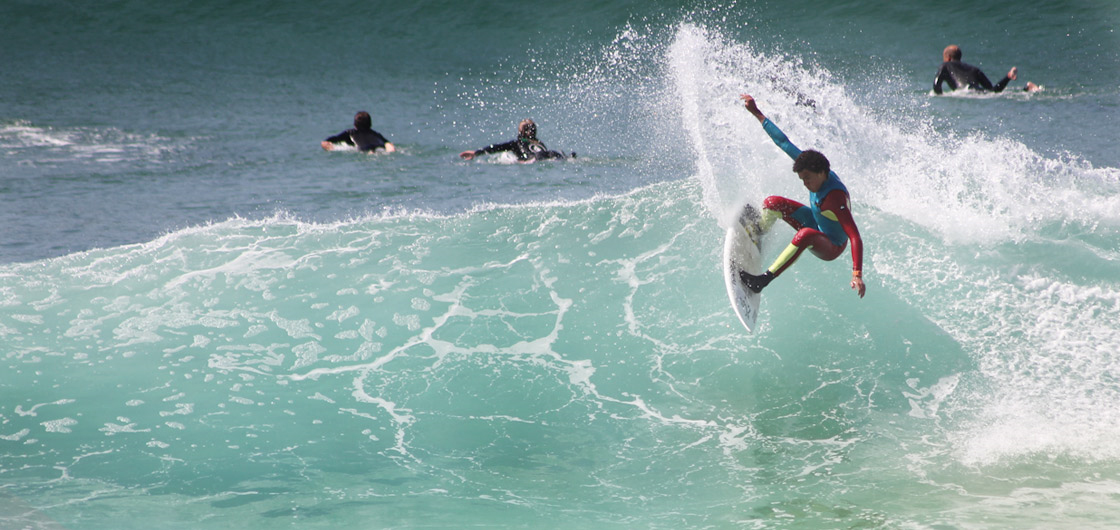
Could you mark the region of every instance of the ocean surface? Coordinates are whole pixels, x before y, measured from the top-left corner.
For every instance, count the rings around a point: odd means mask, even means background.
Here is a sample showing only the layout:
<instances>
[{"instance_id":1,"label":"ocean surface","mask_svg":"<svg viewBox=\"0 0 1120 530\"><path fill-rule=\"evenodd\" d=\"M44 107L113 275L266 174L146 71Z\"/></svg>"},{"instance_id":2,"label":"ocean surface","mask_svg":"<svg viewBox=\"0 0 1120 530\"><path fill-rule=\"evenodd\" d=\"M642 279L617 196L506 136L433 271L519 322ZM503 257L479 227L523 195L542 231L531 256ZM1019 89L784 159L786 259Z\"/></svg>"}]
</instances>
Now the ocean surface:
<instances>
[{"instance_id":1,"label":"ocean surface","mask_svg":"<svg viewBox=\"0 0 1120 530\"><path fill-rule=\"evenodd\" d=\"M549 528L1111 528L1120 520L1120 96L1120 4L1104 0L941 2L767 0L727 2L598 1L504 4L474 1L365 2L5 0L0 12L0 529ZM789 163L736 98L748 92L799 147L821 149L848 186L865 246L866 298L849 289L850 254L826 263L807 255L764 291L758 332L747 334L731 310L722 279L722 237L739 204L772 195L807 198ZM931 95L942 47L953 42L994 80L1016 65L1020 76L1003 95ZM533 118L546 145L579 156L564 162L517 164L496 155L461 161L458 152L512 139L522 118ZM391 155L321 150L319 141L349 127L359 109L400 149ZM793 231L780 224L763 241L767 263L784 247Z\"/></svg>"}]
</instances>

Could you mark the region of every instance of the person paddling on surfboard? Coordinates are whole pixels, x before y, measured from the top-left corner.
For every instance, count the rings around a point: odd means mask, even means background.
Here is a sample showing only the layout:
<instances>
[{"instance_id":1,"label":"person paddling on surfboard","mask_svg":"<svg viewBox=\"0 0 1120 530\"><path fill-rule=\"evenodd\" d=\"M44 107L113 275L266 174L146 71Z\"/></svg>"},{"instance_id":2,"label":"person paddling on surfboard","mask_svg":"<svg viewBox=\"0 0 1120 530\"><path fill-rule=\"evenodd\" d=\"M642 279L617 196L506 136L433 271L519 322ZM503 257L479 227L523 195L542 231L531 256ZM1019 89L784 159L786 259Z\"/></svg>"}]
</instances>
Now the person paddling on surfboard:
<instances>
[{"instance_id":1,"label":"person paddling on surfboard","mask_svg":"<svg viewBox=\"0 0 1120 530\"><path fill-rule=\"evenodd\" d=\"M532 162L537 160L558 159L566 158L564 154L556 151L549 150L536 136L536 124L530 119L525 119L518 124L518 136L516 140L499 144L492 144L482 149L462 151L459 156L466 160L471 160L479 155L508 151L513 152L519 162ZM571 156L575 158L575 152Z\"/></svg>"},{"instance_id":2,"label":"person paddling on surfboard","mask_svg":"<svg viewBox=\"0 0 1120 530\"><path fill-rule=\"evenodd\" d=\"M359 111L354 118L355 128L347 130L321 141L321 147L328 151L334 150L335 144L344 143L356 147L358 151L372 153L380 147L387 152L392 152L396 150L395 146L382 135L371 128L372 122L370 114L365 111Z\"/></svg>"},{"instance_id":3,"label":"person paddling on surfboard","mask_svg":"<svg viewBox=\"0 0 1120 530\"><path fill-rule=\"evenodd\" d=\"M963 88L982 92L987 91L998 93L1003 91L1010 81L1017 79L1017 67L1012 67L1007 74L997 83L993 85L987 76L977 67L961 61L962 51L958 45L949 45L943 51L943 62L938 71L933 86L934 94L943 94L942 83L946 84L951 91ZM1038 90L1038 86L1029 81L1023 91L1032 92Z\"/></svg>"},{"instance_id":4,"label":"person paddling on surfboard","mask_svg":"<svg viewBox=\"0 0 1120 530\"><path fill-rule=\"evenodd\" d=\"M763 203L763 211L759 225L764 233L779 217L797 231L791 242L768 269L762 275L752 275L745 272L740 273L743 282L754 292L759 292L775 278L791 266L806 248L821 260L831 261L841 256L850 239L853 268L850 285L862 299L866 289L861 272L863 247L859 232L850 211L849 195L845 186L831 169L828 159L817 150L802 151L789 141L788 137L760 111L752 95L740 95L747 110L757 118L776 145L794 160L793 169L810 193L809 207L786 197L768 196Z\"/></svg>"}]
</instances>

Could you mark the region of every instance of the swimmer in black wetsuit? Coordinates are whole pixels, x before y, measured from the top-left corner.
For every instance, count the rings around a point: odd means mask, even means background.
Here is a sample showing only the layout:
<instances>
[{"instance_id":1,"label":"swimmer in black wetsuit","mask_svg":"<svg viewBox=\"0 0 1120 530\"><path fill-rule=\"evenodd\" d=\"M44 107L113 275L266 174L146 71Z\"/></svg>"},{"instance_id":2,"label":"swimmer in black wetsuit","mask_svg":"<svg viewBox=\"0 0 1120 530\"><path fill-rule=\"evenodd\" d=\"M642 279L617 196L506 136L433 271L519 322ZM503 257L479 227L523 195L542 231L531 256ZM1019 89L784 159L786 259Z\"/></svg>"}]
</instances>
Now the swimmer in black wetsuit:
<instances>
[{"instance_id":1,"label":"swimmer in black wetsuit","mask_svg":"<svg viewBox=\"0 0 1120 530\"><path fill-rule=\"evenodd\" d=\"M371 117L368 112L360 111L354 117L355 128L344 131L321 142L322 149L329 151L334 150L335 144L342 143L354 146L360 151L371 153L381 147L387 152L392 152L396 150L395 146L382 135L371 128Z\"/></svg>"},{"instance_id":2,"label":"swimmer in black wetsuit","mask_svg":"<svg viewBox=\"0 0 1120 530\"><path fill-rule=\"evenodd\" d=\"M509 151L513 153L520 162L532 162L537 160L564 159L565 155L559 152L550 150L536 138L536 125L531 119L525 119L518 124L518 136L516 140L498 144L492 144L482 149L462 151L460 157L466 160L471 160L479 155ZM575 152L571 156L575 158Z\"/></svg>"},{"instance_id":3,"label":"swimmer in black wetsuit","mask_svg":"<svg viewBox=\"0 0 1120 530\"><path fill-rule=\"evenodd\" d=\"M958 45L949 45L943 51L943 62L936 76L933 88L934 94L943 94L942 83L947 84L951 90L962 88L980 91L1002 92L1010 81L1017 79L1017 67L1012 67L1006 76L994 85L980 69L972 65L961 62L962 53ZM1032 91L1037 90L1037 86L1029 81L1023 91Z\"/></svg>"}]
</instances>

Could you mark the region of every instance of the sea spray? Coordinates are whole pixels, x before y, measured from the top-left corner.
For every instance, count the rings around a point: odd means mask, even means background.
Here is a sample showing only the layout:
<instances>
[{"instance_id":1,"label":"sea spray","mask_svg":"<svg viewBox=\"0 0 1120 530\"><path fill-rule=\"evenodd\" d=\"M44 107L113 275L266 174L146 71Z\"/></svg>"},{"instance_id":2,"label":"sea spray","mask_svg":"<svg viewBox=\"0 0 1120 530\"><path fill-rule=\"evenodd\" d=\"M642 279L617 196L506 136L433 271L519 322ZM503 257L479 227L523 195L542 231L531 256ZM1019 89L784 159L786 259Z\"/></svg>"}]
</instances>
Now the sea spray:
<instances>
[{"instance_id":1,"label":"sea spray","mask_svg":"<svg viewBox=\"0 0 1120 530\"><path fill-rule=\"evenodd\" d=\"M1115 52L1106 52L1109 18L1058 4L1045 24L1009 15L1012 5L961 3L926 8L883 2L839 10L797 1L688 8L672 5L565 5L509 27L507 16L445 4L305 11L295 6L200 5L188 12L147 4L98 9L92 25L78 11L1 17L15 75L4 77L6 148L4 265L0 265L0 334L7 375L0 379L0 525L48 528L459 526L609 527L1104 526L1116 519L1115 370L1117 172L1099 138L1111 138ZM805 197L789 166L736 97L750 92L798 146L823 150L852 190L853 209L867 245L868 297L858 300L847 287L848 265L805 257L766 290L758 335L743 335L721 290L719 248L726 206L771 194ZM996 40L969 45L986 64L1022 60L1034 77L1057 65L1076 80L1029 96L937 99L927 94L946 10L961 14L953 31L982 36L997 25L1015 35L1050 35L1059 19L1080 29L1001 47ZM547 126L549 146L579 145L574 165L470 164L454 156L462 149L503 138L526 113ZM368 104L402 152L384 157L322 152L317 143ZM344 49L372 41L383 45L357 64ZM779 225L770 236L771 252L792 234ZM58 149L40 143L41 136L72 142ZM77 35L82 53L63 50Z\"/></svg>"}]
</instances>

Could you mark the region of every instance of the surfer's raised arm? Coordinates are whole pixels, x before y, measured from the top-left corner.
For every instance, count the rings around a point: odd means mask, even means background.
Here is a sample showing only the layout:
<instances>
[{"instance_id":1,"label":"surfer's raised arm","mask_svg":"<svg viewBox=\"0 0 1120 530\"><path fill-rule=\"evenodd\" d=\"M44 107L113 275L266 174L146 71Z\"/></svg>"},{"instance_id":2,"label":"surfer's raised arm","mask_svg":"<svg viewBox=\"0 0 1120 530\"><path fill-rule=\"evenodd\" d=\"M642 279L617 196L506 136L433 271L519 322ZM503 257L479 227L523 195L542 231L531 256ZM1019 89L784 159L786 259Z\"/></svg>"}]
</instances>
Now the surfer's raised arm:
<instances>
[{"instance_id":1,"label":"surfer's raised arm","mask_svg":"<svg viewBox=\"0 0 1120 530\"><path fill-rule=\"evenodd\" d=\"M745 103L746 108L750 112L757 118L764 129L778 147L782 149L790 158L795 160L801 155L802 151L792 143L786 135L771 121L762 113L753 97L747 94L743 94L739 96Z\"/></svg>"}]
</instances>

